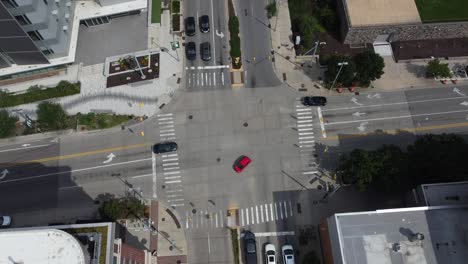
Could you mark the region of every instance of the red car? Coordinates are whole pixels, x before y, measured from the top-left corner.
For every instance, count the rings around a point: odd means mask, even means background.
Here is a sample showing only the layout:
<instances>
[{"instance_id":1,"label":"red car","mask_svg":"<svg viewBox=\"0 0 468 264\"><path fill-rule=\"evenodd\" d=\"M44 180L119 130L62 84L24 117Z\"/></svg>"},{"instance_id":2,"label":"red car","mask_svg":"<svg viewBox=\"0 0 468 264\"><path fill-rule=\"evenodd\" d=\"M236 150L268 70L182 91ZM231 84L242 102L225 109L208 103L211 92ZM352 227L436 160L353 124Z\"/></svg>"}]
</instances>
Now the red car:
<instances>
[{"instance_id":1,"label":"red car","mask_svg":"<svg viewBox=\"0 0 468 264\"><path fill-rule=\"evenodd\" d=\"M238 173L242 172L243 169L249 164L250 164L251 160L249 157L242 155L235 161L233 165L233 169Z\"/></svg>"}]
</instances>

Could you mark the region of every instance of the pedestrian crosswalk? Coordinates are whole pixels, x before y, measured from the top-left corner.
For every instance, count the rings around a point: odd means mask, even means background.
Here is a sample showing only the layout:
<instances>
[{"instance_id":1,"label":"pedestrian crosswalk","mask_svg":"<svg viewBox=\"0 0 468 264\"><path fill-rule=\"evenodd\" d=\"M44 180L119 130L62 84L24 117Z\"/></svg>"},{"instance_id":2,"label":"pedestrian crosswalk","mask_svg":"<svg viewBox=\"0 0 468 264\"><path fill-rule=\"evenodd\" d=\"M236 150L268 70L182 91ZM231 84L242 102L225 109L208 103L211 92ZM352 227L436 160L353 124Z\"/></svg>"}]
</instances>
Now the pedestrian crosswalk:
<instances>
[{"instance_id":1,"label":"pedestrian crosswalk","mask_svg":"<svg viewBox=\"0 0 468 264\"><path fill-rule=\"evenodd\" d=\"M283 221L293 216L294 212L292 202L288 200L267 203L239 209L239 226L248 226L265 223L279 221ZM196 211L187 211L185 215L185 229L195 229L204 228L208 229L221 228L225 227L227 219L226 216L227 210L210 211L206 210Z\"/></svg>"},{"instance_id":2,"label":"pedestrian crosswalk","mask_svg":"<svg viewBox=\"0 0 468 264\"><path fill-rule=\"evenodd\" d=\"M166 199L168 204L173 207L180 207L185 205L185 203L183 187L179 161L179 157L178 153L171 152L171 153L164 154L160 155L160 162L162 169L163 180L162 184ZM161 141L176 141L176 136L174 126L174 118L172 113L168 113L166 114L158 114L157 119L159 127L159 135Z\"/></svg>"},{"instance_id":3,"label":"pedestrian crosswalk","mask_svg":"<svg viewBox=\"0 0 468 264\"><path fill-rule=\"evenodd\" d=\"M304 106L301 102L301 98L296 98L295 105L295 110L297 123L298 143L297 145L300 149L302 165L302 170L303 175L314 175L318 172L317 170L317 165L315 161L315 131L314 124L313 107L309 106Z\"/></svg>"},{"instance_id":4,"label":"pedestrian crosswalk","mask_svg":"<svg viewBox=\"0 0 468 264\"><path fill-rule=\"evenodd\" d=\"M224 72L226 71L211 71L208 70L204 71L188 71L187 74L187 83L188 87L205 87L224 86L227 82L227 73Z\"/></svg>"}]
</instances>

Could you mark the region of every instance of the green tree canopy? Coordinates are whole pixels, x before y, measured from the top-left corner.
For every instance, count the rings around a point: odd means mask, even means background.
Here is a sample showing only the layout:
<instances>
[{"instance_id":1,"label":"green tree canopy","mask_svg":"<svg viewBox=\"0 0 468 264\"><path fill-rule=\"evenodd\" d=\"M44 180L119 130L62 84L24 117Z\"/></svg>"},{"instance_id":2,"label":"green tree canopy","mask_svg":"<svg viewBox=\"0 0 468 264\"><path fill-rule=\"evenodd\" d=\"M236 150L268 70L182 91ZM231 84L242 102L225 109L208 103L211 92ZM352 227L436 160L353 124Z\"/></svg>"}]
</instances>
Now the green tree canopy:
<instances>
[{"instance_id":1,"label":"green tree canopy","mask_svg":"<svg viewBox=\"0 0 468 264\"><path fill-rule=\"evenodd\" d=\"M360 84L360 85L365 87L369 86L371 81L374 81L380 78L384 73L383 68L384 70L385 64L383 58L378 54L373 51L369 50L358 54L354 57L354 61L356 66L356 74L355 78Z\"/></svg>"},{"instance_id":2,"label":"green tree canopy","mask_svg":"<svg viewBox=\"0 0 468 264\"><path fill-rule=\"evenodd\" d=\"M9 113L5 110L0 110L0 138L2 138L7 137L11 135L13 130L15 129L15 125L18 120L18 118L9 115Z\"/></svg>"},{"instance_id":3,"label":"green tree canopy","mask_svg":"<svg viewBox=\"0 0 468 264\"><path fill-rule=\"evenodd\" d=\"M327 65L327 69L325 72L325 81L328 85L332 85L333 82L338 73L341 66L337 64L343 62L348 62L348 65L344 65L333 88L343 85L348 86L352 85L354 78L355 70L355 66L351 58L351 57L340 55L333 55L328 58L326 63Z\"/></svg>"},{"instance_id":4,"label":"green tree canopy","mask_svg":"<svg viewBox=\"0 0 468 264\"><path fill-rule=\"evenodd\" d=\"M119 198L115 198L113 197L103 202L99 208L99 212L102 218L109 220L113 220L114 221L120 219L127 219L125 218L132 219L141 218L145 217L146 209L146 205L141 202L138 198L129 196Z\"/></svg>"},{"instance_id":5,"label":"green tree canopy","mask_svg":"<svg viewBox=\"0 0 468 264\"><path fill-rule=\"evenodd\" d=\"M57 130L64 129L68 127L68 118L67 114L60 104L48 102L43 102L38 105L37 112L37 120L41 129L46 131L53 130Z\"/></svg>"},{"instance_id":6,"label":"green tree canopy","mask_svg":"<svg viewBox=\"0 0 468 264\"><path fill-rule=\"evenodd\" d=\"M426 76L429 78L448 78L452 77L451 71L450 70L448 66L448 64L440 63L439 59L435 59L431 61L430 61L426 69Z\"/></svg>"},{"instance_id":7,"label":"green tree canopy","mask_svg":"<svg viewBox=\"0 0 468 264\"><path fill-rule=\"evenodd\" d=\"M354 150L340 161L338 168L345 183L352 183L356 185L358 189L362 191L372 186L378 190L389 193L400 193L408 191L420 184L460 181L468 180L468 164L465 160L468 154L468 144L459 136L451 134L434 135L429 134L419 137L413 144L407 147L406 151L399 148L393 145L385 145L376 150L370 151L358 149Z\"/></svg>"}]
</instances>

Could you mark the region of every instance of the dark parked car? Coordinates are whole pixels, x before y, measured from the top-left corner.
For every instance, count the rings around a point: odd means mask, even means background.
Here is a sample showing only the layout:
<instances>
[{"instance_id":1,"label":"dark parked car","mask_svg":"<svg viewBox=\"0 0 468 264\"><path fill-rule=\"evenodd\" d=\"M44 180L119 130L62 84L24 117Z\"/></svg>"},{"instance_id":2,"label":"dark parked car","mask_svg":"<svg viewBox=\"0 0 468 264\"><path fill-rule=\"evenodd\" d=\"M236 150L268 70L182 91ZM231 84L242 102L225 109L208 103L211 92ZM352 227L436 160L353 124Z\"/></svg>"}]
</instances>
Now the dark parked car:
<instances>
[{"instance_id":1,"label":"dark parked car","mask_svg":"<svg viewBox=\"0 0 468 264\"><path fill-rule=\"evenodd\" d=\"M165 142L161 143L158 143L153 146L153 151L156 155L157 154L176 151L178 148L178 146L176 142Z\"/></svg>"},{"instance_id":2,"label":"dark parked car","mask_svg":"<svg viewBox=\"0 0 468 264\"><path fill-rule=\"evenodd\" d=\"M204 15L200 17L199 20L200 31L203 33L208 33L210 30L209 18L208 15Z\"/></svg>"},{"instance_id":3,"label":"dark parked car","mask_svg":"<svg viewBox=\"0 0 468 264\"><path fill-rule=\"evenodd\" d=\"M195 18L193 17L187 17L185 20L185 31L187 36L191 36L195 35L196 29L195 22Z\"/></svg>"},{"instance_id":4,"label":"dark parked car","mask_svg":"<svg viewBox=\"0 0 468 264\"><path fill-rule=\"evenodd\" d=\"M207 61L211 60L211 49L210 44L209 42L205 42L200 44L200 54L202 60Z\"/></svg>"},{"instance_id":5,"label":"dark parked car","mask_svg":"<svg viewBox=\"0 0 468 264\"><path fill-rule=\"evenodd\" d=\"M302 97L302 99L301 100L303 105L308 106L324 106L327 104L327 100L325 97L317 96L305 96L307 97Z\"/></svg>"},{"instance_id":6,"label":"dark parked car","mask_svg":"<svg viewBox=\"0 0 468 264\"><path fill-rule=\"evenodd\" d=\"M196 58L196 46L194 42L188 42L186 46L186 56L188 60L195 60Z\"/></svg>"},{"instance_id":7,"label":"dark parked car","mask_svg":"<svg viewBox=\"0 0 468 264\"><path fill-rule=\"evenodd\" d=\"M245 257L245 264L257 264L257 256L256 245L255 236L252 232L248 231L246 231L245 230L243 239L244 241L244 247L245 253L244 251Z\"/></svg>"}]
</instances>

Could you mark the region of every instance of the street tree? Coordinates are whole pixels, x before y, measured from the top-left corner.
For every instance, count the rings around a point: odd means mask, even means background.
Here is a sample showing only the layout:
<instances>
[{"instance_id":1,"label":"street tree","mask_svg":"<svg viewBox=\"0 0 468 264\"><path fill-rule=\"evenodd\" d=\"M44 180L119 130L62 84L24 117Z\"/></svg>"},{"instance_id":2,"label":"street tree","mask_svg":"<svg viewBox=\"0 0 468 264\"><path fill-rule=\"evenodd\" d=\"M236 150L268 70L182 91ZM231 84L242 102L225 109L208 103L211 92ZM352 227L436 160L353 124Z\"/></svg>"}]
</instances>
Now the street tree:
<instances>
[{"instance_id":1,"label":"street tree","mask_svg":"<svg viewBox=\"0 0 468 264\"><path fill-rule=\"evenodd\" d=\"M439 59L434 59L429 62L427 67L426 70L426 76L429 78L448 78L452 77L452 74L449 68L448 64L440 63Z\"/></svg>"},{"instance_id":2,"label":"street tree","mask_svg":"<svg viewBox=\"0 0 468 264\"><path fill-rule=\"evenodd\" d=\"M364 191L368 189L368 187L374 180L379 171L381 171L381 165L375 155L372 155L372 152L360 149L355 149L348 155L343 157L338 168L343 180L345 183L354 184L360 191Z\"/></svg>"},{"instance_id":3,"label":"street tree","mask_svg":"<svg viewBox=\"0 0 468 264\"><path fill-rule=\"evenodd\" d=\"M342 55L331 55L326 61L327 68L325 72L325 81L330 87L338 74L338 77L334 88L342 85L347 86L352 85L354 79L355 71L355 66L351 57ZM347 65L339 66L338 64L344 62L348 63ZM339 71L341 67L341 72Z\"/></svg>"},{"instance_id":4,"label":"street tree","mask_svg":"<svg viewBox=\"0 0 468 264\"><path fill-rule=\"evenodd\" d=\"M365 51L358 54L354 57L354 61L356 66L356 73L355 77L359 84L364 87L368 87L371 81L374 81L380 78L384 73L383 68L384 70L385 64L383 58L378 54L373 51Z\"/></svg>"},{"instance_id":5,"label":"street tree","mask_svg":"<svg viewBox=\"0 0 468 264\"><path fill-rule=\"evenodd\" d=\"M38 105L37 112L37 120L41 129L45 131L56 130L64 129L68 127L68 118L67 114L60 104L48 102L43 102Z\"/></svg>"},{"instance_id":6,"label":"street tree","mask_svg":"<svg viewBox=\"0 0 468 264\"><path fill-rule=\"evenodd\" d=\"M145 217L146 211L146 205L139 199L135 197L129 196L118 198L112 197L103 202L99 208L99 212L102 218L114 221L120 219L139 219Z\"/></svg>"},{"instance_id":7,"label":"street tree","mask_svg":"<svg viewBox=\"0 0 468 264\"><path fill-rule=\"evenodd\" d=\"M465 160L468 154L468 145L462 137L452 134L446 134L438 135L428 134L418 138L415 143L407 148L409 167L409 173L413 178L414 185L426 183L447 182L468 180L468 164Z\"/></svg>"},{"instance_id":8,"label":"street tree","mask_svg":"<svg viewBox=\"0 0 468 264\"><path fill-rule=\"evenodd\" d=\"M2 138L7 137L11 135L13 130L15 129L15 125L18 120L18 118L9 115L9 113L5 110L0 110L0 138Z\"/></svg>"}]
</instances>

